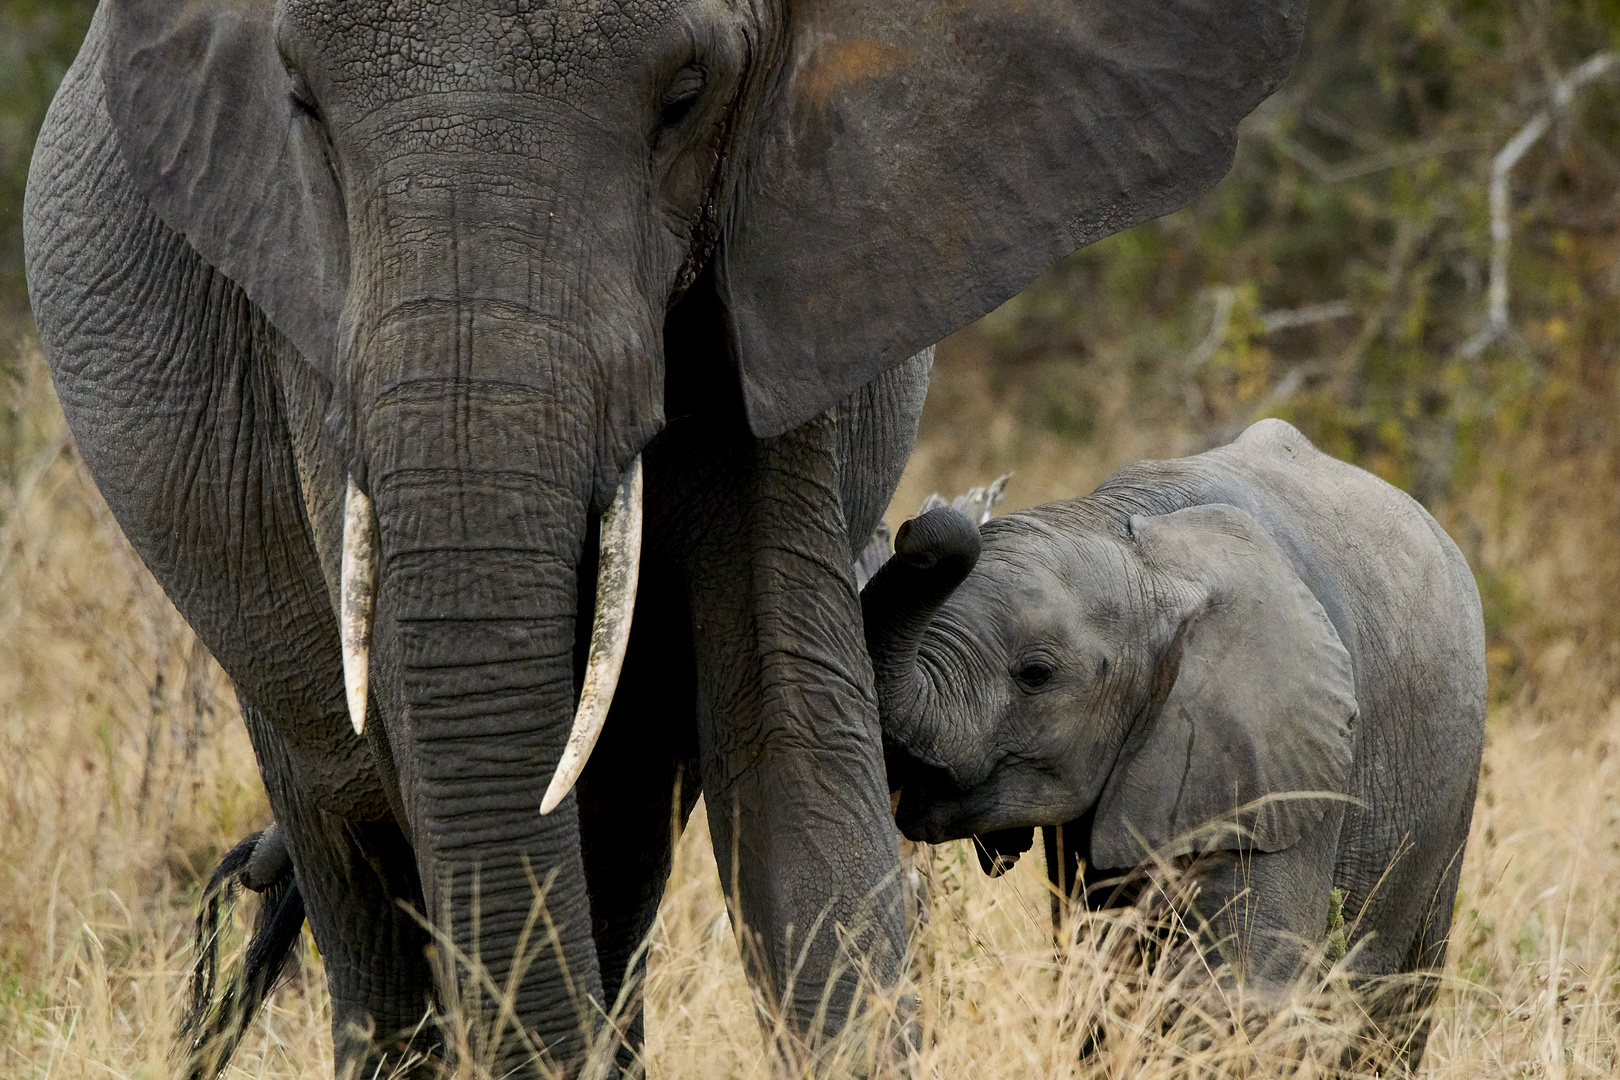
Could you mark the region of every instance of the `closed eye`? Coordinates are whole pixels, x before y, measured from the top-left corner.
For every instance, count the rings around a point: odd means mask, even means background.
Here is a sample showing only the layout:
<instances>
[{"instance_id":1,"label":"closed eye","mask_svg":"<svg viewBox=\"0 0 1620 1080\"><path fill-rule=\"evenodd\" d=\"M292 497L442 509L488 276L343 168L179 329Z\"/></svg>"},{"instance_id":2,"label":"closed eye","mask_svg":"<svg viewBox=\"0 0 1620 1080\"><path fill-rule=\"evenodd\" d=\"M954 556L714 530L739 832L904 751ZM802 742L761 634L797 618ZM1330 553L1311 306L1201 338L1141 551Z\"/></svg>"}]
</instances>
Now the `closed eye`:
<instances>
[{"instance_id":1,"label":"closed eye","mask_svg":"<svg viewBox=\"0 0 1620 1080\"><path fill-rule=\"evenodd\" d=\"M299 114L307 117L319 123L324 123L323 117L317 104L311 100L296 93L291 94L291 101L295 111Z\"/></svg>"},{"instance_id":2,"label":"closed eye","mask_svg":"<svg viewBox=\"0 0 1620 1080\"><path fill-rule=\"evenodd\" d=\"M667 129L678 125L690 114L700 98L706 82L706 75L702 68L690 66L681 70L670 83L661 98L660 126Z\"/></svg>"},{"instance_id":3,"label":"closed eye","mask_svg":"<svg viewBox=\"0 0 1620 1080\"><path fill-rule=\"evenodd\" d=\"M323 122L321 111L310 90L308 84L296 68L288 64L286 69L291 80L290 99L295 111L319 122Z\"/></svg>"}]
</instances>

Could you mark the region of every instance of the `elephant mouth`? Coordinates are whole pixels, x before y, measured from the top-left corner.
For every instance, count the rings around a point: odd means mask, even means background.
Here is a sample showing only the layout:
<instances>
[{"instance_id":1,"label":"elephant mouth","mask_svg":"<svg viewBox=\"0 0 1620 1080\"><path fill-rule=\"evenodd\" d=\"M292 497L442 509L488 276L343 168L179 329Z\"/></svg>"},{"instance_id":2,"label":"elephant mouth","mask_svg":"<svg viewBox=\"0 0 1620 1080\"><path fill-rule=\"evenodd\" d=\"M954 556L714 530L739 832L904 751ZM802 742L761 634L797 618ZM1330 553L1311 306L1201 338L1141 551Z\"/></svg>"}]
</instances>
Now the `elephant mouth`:
<instances>
[{"instance_id":1,"label":"elephant mouth","mask_svg":"<svg viewBox=\"0 0 1620 1080\"><path fill-rule=\"evenodd\" d=\"M1013 866L1022 854L1034 845L1034 826L1026 826L994 830L973 836L975 850L982 870L989 877L999 877Z\"/></svg>"},{"instance_id":2,"label":"elephant mouth","mask_svg":"<svg viewBox=\"0 0 1620 1080\"><path fill-rule=\"evenodd\" d=\"M973 827L974 818L982 817L978 790L962 786L948 766L928 760L908 748L885 739L885 762L891 795L894 802L896 824L909 841L934 844L956 839L971 838L982 869L990 877L1000 876L1033 846L1034 831L1032 825L982 830Z\"/></svg>"},{"instance_id":3,"label":"elephant mouth","mask_svg":"<svg viewBox=\"0 0 1620 1080\"><path fill-rule=\"evenodd\" d=\"M891 795L898 795L895 811L896 824L907 838L915 842L938 843L971 835L973 830L956 827L973 791L959 783L953 771L947 766L923 757L911 749L885 740L885 762Z\"/></svg>"}]
</instances>

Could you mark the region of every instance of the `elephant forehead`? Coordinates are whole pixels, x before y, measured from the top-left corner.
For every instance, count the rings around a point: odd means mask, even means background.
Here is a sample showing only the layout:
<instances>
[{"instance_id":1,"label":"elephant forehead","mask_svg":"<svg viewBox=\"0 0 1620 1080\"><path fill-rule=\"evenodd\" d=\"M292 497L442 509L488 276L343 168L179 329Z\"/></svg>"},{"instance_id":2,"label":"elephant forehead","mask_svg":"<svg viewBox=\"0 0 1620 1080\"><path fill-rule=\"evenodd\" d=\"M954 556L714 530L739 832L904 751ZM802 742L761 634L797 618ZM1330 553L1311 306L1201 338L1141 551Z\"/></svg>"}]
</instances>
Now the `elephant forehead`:
<instances>
[{"instance_id":1,"label":"elephant forehead","mask_svg":"<svg viewBox=\"0 0 1620 1080\"><path fill-rule=\"evenodd\" d=\"M403 87L413 93L482 92L578 96L581 100L612 86L625 71L643 68L649 55L689 41L708 5L604 0L565 0L547 3L512 0L502 4L465 0L429 5L386 3L376 0L287 0L277 24L284 50L293 55L311 47L326 60L327 76L336 84L359 88L361 95L392 97Z\"/></svg>"},{"instance_id":2,"label":"elephant forehead","mask_svg":"<svg viewBox=\"0 0 1620 1080\"><path fill-rule=\"evenodd\" d=\"M1059 567L1047 551L1021 547L984 548L977 565L957 594L973 606L1018 611L1057 605L1064 599Z\"/></svg>"},{"instance_id":3,"label":"elephant forehead","mask_svg":"<svg viewBox=\"0 0 1620 1080\"><path fill-rule=\"evenodd\" d=\"M1039 520L1020 521L1018 514L995 520L985 531L984 547L976 572L969 580L1000 599L1002 604L1024 608L1078 607L1104 616L1138 608L1131 599L1144 588L1142 567L1115 538L1076 529L1061 529Z\"/></svg>"},{"instance_id":4,"label":"elephant forehead","mask_svg":"<svg viewBox=\"0 0 1620 1080\"><path fill-rule=\"evenodd\" d=\"M979 566L947 602L938 625L955 635L965 635L976 642L983 658L1004 659L1037 642L1061 647L1083 633L1084 621L1079 603L1064 588L1054 569L1041 560L1022 557L995 559L986 564L982 556Z\"/></svg>"}]
</instances>

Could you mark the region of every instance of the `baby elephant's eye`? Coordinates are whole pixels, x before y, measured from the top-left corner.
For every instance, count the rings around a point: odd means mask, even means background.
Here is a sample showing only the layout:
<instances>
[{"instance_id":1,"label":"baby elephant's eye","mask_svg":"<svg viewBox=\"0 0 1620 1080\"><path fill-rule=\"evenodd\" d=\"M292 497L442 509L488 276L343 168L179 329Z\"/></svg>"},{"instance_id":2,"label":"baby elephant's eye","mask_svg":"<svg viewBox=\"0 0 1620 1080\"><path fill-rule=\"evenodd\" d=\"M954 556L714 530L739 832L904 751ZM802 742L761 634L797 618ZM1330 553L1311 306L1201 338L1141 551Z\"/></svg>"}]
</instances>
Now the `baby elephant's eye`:
<instances>
[{"instance_id":1,"label":"baby elephant's eye","mask_svg":"<svg viewBox=\"0 0 1620 1080\"><path fill-rule=\"evenodd\" d=\"M1024 690L1035 690L1049 682L1054 673L1052 668L1046 663L1039 661L1029 661L1020 666L1015 673L1014 678Z\"/></svg>"}]
</instances>

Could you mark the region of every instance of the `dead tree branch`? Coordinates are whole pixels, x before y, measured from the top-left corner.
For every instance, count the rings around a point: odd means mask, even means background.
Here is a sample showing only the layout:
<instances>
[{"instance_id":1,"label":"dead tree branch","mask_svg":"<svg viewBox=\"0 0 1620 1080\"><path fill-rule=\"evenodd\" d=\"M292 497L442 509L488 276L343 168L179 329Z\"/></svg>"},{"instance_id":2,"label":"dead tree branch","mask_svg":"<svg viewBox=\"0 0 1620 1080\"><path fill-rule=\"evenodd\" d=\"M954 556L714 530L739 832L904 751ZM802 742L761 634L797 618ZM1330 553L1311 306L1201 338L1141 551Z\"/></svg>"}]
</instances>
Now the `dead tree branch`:
<instances>
[{"instance_id":1,"label":"dead tree branch","mask_svg":"<svg viewBox=\"0 0 1620 1080\"><path fill-rule=\"evenodd\" d=\"M1460 351L1463 357L1474 357L1507 332L1509 292L1507 273L1511 241L1510 175L1512 170L1550 127L1555 114L1567 108L1577 89L1599 77L1620 62L1620 53L1609 51L1592 56L1554 85L1551 105L1538 113L1498 152L1493 161L1489 194L1492 246L1487 318L1483 329L1463 345Z\"/></svg>"}]
</instances>

